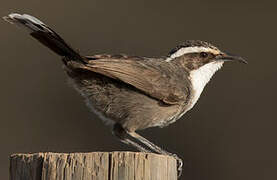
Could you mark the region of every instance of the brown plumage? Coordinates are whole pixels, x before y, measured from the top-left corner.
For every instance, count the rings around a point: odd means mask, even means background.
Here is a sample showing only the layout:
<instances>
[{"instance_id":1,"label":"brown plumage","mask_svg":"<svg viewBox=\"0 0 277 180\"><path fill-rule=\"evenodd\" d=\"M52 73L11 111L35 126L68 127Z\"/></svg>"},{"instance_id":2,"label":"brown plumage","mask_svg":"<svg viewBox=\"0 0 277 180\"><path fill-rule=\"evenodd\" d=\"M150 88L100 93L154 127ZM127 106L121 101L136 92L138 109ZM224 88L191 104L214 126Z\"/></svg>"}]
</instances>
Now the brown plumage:
<instances>
[{"instance_id":1,"label":"brown plumage","mask_svg":"<svg viewBox=\"0 0 277 180\"><path fill-rule=\"evenodd\" d=\"M126 56L122 56L122 58L104 55L97 55L90 57L94 60L88 60L86 64L79 63L71 60L66 60L66 71L73 80L74 85L84 96L92 107L99 112L105 117L119 123L129 131L133 131L155 126L165 126L177 117L182 112L185 107L187 98L190 94L190 90L186 82L189 83L187 71L176 64L171 64L167 63L162 59L140 58L134 58ZM178 83L181 79L184 83Z\"/></svg>"}]
</instances>

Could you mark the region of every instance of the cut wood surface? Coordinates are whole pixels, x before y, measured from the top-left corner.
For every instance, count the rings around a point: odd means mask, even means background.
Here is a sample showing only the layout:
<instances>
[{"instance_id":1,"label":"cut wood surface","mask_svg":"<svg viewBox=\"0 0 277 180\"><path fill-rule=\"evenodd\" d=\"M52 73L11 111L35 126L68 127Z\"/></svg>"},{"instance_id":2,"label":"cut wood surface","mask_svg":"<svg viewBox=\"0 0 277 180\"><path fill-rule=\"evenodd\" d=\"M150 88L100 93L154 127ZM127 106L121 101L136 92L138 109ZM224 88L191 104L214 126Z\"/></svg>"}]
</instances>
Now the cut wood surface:
<instances>
[{"instance_id":1,"label":"cut wood surface","mask_svg":"<svg viewBox=\"0 0 277 180\"><path fill-rule=\"evenodd\" d=\"M102 152L80 153L54 153L49 152L45 153L23 154L15 154L10 157L10 180L177 180L176 160L172 157L150 153L128 152Z\"/></svg>"}]
</instances>

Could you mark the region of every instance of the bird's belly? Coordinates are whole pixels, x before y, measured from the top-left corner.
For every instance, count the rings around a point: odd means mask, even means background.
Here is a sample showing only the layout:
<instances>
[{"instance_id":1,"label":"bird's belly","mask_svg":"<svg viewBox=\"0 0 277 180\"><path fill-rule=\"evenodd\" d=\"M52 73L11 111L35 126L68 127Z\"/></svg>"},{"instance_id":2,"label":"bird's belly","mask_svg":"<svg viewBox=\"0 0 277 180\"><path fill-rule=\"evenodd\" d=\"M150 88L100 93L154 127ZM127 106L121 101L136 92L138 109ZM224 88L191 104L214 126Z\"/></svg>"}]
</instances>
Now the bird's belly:
<instances>
[{"instance_id":1,"label":"bird's belly","mask_svg":"<svg viewBox=\"0 0 277 180\"><path fill-rule=\"evenodd\" d=\"M108 124L120 123L122 126L130 131L138 130L156 126L165 126L176 116L179 111L179 106L175 105L166 105L161 103L161 102L146 95L137 90L133 87L121 82L99 75L95 73L91 73L87 75L82 77L78 76L78 78L72 78L71 81L75 88L85 97L88 107L94 112L103 120Z\"/></svg>"}]
</instances>

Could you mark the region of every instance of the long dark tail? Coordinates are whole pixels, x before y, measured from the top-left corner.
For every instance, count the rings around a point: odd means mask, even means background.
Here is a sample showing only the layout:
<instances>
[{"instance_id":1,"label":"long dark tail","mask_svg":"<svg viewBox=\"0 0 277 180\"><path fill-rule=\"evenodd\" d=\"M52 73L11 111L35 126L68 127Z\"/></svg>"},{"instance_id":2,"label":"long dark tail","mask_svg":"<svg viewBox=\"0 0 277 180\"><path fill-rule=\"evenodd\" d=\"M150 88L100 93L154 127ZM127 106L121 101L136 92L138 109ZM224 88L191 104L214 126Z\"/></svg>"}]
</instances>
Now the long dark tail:
<instances>
[{"instance_id":1,"label":"long dark tail","mask_svg":"<svg viewBox=\"0 0 277 180\"><path fill-rule=\"evenodd\" d=\"M3 19L12 24L14 24L27 30L30 34L33 37L50 49L52 50L59 55L62 56L69 58L72 60L77 60L82 61L83 57L66 43L58 34L42 22L36 18L32 16L25 14L21 15L16 13L12 13L7 16L3 17Z\"/></svg>"}]
</instances>

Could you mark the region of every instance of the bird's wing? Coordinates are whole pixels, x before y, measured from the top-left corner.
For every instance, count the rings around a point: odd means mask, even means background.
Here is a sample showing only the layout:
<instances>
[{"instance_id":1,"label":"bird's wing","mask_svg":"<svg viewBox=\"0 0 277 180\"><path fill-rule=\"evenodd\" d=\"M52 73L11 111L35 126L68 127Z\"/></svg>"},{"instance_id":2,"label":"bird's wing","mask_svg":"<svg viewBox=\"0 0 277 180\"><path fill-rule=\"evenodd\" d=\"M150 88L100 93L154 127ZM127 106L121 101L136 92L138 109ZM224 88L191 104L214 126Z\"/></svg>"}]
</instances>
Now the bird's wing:
<instances>
[{"instance_id":1,"label":"bird's wing","mask_svg":"<svg viewBox=\"0 0 277 180\"><path fill-rule=\"evenodd\" d=\"M135 87L144 93L152 97L160 100L167 104L179 104L185 101L188 95L189 91L188 86L185 84L188 83L187 76L184 72L180 70L182 68L177 68L170 64L165 62L159 61L154 62L149 60L121 58L103 58L104 56L93 58L86 65L81 68L98 73L114 79L116 79Z\"/></svg>"}]
</instances>

